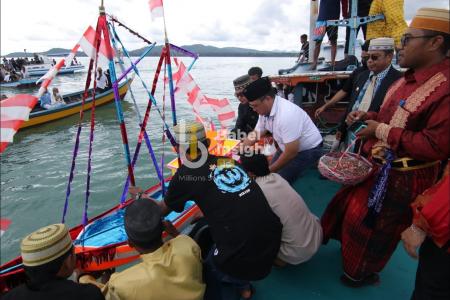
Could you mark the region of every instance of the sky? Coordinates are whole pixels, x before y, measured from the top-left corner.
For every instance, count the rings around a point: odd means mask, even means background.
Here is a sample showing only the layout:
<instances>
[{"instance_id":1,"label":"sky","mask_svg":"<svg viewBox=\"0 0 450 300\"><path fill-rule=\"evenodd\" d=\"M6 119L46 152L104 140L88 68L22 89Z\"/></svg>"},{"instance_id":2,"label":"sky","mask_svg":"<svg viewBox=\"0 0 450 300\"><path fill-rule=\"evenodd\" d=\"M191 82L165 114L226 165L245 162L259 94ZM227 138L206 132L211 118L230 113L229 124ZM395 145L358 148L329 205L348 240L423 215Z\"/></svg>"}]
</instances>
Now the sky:
<instances>
[{"instance_id":1,"label":"sky","mask_svg":"<svg viewBox=\"0 0 450 300\"><path fill-rule=\"evenodd\" d=\"M178 45L204 44L219 47L238 47L267 50L299 51L299 35L309 31L309 11L310 1L306 0L164 0L167 30L171 43ZM0 50L1 56L16 51L39 52L53 48L71 48L77 43L85 29L90 25L95 28L100 0L1 0L1 36ZM152 21L147 0L104 0L106 11L148 39L163 44L163 23L161 18ZM405 18L408 22L421 6L449 8L448 0L405 0ZM144 43L121 30L119 34L127 49L131 50L143 47ZM341 29L339 39L346 38Z\"/></svg>"}]
</instances>

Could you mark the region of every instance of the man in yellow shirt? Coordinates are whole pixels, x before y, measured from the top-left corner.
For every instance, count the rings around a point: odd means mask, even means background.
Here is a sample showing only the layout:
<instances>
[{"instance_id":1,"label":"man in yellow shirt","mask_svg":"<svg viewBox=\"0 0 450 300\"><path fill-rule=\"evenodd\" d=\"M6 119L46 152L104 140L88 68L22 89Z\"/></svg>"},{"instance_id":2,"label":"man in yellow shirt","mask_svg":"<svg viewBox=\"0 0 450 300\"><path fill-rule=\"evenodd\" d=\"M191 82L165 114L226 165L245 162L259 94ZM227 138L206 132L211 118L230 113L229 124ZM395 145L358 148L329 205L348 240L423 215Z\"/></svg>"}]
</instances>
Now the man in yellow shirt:
<instances>
[{"instance_id":1,"label":"man in yellow shirt","mask_svg":"<svg viewBox=\"0 0 450 300\"><path fill-rule=\"evenodd\" d=\"M163 229L162 214L160 209L156 203L147 199L138 199L127 208L124 218L124 223L129 245L135 248L141 255L141 262L121 272L112 274L109 282L104 285L97 283L91 275L85 275L80 278L80 282L96 283L101 289L107 300L199 300L203 299L205 287L202 278L201 252L199 247L192 239L185 235L180 235L164 243L161 238Z\"/></svg>"},{"instance_id":2,"label":"man in yellow shirt","mask_svg":"<svg viewBox=\"0 0 450 300\"><path fill-rule=\"evenodd\" d=\"M407 29L407 25L404 16L404 0L374 0L371 5L369 15L383 14L385 18L384 20L379 20L374 22L368 23L367 30L367 35L366 39L369 40L381 37L389 37L394 38L395 42L396 48L398 48L400 44L400 39L403 34Z\"/></svg>"}]
</instances>

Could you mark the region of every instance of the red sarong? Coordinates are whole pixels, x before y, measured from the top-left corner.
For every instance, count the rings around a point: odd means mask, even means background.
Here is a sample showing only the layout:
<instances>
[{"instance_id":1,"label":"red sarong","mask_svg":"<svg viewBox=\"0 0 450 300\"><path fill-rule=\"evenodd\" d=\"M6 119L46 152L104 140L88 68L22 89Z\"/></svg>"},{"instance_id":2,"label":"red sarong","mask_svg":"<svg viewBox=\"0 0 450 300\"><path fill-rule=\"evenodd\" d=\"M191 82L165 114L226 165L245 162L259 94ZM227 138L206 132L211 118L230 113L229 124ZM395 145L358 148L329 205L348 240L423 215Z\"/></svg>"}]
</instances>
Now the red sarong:
<instances>
[{"instance_id":1,"label":"red sarong","mask_svg":"<svg viewBox=\"0 0 450 300\"><path fill-rule=\"evenodd\" d=\"M436 181L439 165L435 165L422 169L406 171L391 170L389 177L387 190L382 209L376 220L375 228L371 229L365 226L363 222L368 210L367 203L368 196L375 180L373 176L357 186L344 187L339 191L328 206L321 219L324 235L324 244L331 238L341 241L341 247L344 271L348 275L355 279L361 279L373 273L381 271L395 250L400 239L401 232L411 225L412 217L410 206L414 199Z\"/></svg>"}]
</instances>

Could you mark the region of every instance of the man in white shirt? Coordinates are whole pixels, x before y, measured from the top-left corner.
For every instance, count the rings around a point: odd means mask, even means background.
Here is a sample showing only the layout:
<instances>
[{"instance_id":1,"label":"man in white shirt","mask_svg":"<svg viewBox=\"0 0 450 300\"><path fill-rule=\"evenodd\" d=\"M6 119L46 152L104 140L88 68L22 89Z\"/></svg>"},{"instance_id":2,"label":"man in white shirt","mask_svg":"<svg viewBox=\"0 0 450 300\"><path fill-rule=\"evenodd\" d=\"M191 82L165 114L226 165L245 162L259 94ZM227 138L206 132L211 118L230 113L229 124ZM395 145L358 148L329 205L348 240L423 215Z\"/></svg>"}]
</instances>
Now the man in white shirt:
<instances>
[{"instance_id":1,"label":"man in white shirt","mask_svg":"<svg viewBox=\"0 0 450 300\"><path fill-rule=\"evenodd\" d=\"M318 250L322 242L322 230L319 218L311 213L301 196L279 175L275 173L270 173L268 163L266 156L259 154L241 155L241 163L245 170L252 179L254 179L263 192L266 199L273 212L278 216L283 226L280 247L277 257L274 263L278 266L283 266L287 264L297 265L310 259Z\"/></svg>"},{"instance_id":2,"label":"man in white shirt","mask_svg":"<svg viewBox=\"0 0 450 300\"><path fill-rule=\"evenodd\" d=\"M270 82L266 76L253 82L242 92L249 101L250 107L260 115L254 131L250 133L244 141L244 147L253 145L264 135L271 133L280 148L274 156L269 167L270 171L278 174L290 183L294 182L306 169L316 164L322 153L322 137L319 131L305 111L296 105L283 98L276 96Z\"/></svg>"},{"instance_id":3,"label":"man in white shirt","mask_svg":"<svg viewBox=\"0 0 450 300\"><path fill-rule=\"evenodd\" d=\"M100 66L99 68L98 66L96 80L97 81L96 92L99 93L103 93L106 89L108 84L106 75L104 74Z\"/></svg>"}]
</instances>

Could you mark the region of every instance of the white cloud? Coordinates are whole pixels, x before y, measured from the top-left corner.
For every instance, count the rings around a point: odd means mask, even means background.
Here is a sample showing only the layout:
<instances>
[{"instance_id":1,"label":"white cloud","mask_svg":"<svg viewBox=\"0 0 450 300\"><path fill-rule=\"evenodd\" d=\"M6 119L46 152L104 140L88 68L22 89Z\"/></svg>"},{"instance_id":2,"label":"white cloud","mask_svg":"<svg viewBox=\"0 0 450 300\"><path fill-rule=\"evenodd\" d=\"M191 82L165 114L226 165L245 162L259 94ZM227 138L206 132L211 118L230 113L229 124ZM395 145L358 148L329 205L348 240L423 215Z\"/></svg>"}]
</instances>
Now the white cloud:
<instances>
[{"instance_id":1,"label":"white cloud","mask_svg":"<svg viewBox=\"0 0 450 300\"><path fill-rule=\"evenodd\" d=\"M261 50L298 50L300 34L309 32L309 0L254 0L250 1L240 0L164 0L168 32L171 42L180 45L201 43L221 47L243 47ZM52 1L48 0L1 0L1 55L16 51L21 51L25 48L29 51L45 51L52 47L70 48L77 42L88 25L95 26L98 13L99 0ZM105 0L107 13L118 16L120 20L150 40L161 44L164 40L163 25L161 20L151 21L147 0ZM417 0L405 0L405 17L409 21L417 9L423 6L449 8L448 0L427 0L426 2ZM119 33L127 48L132 49L143 47L143 43L120 28Z\"/></svg>"}]
</instances>

